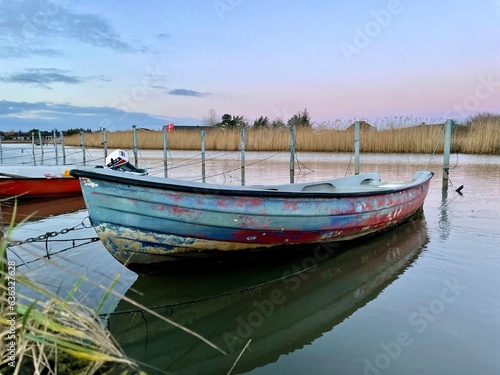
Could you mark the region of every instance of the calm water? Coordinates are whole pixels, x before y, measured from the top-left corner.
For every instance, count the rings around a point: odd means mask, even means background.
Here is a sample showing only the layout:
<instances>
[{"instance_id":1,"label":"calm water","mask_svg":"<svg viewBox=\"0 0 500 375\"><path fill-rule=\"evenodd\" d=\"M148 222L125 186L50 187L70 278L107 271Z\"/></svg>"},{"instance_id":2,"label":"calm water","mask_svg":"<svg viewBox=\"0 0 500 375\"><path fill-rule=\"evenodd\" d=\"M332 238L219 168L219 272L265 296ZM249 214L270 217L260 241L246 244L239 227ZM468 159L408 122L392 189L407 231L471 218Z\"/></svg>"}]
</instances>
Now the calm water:
<instances>
[{"instance_id":1,"label":"calm water","mask_svg":"<svg viewBox=\"0 0 500 375\"><path fill-rule=\"evenodd\" d=\"M422 214L410 222L378 237L347 245L303 249L284 259L266 259L256 263L212 269L199 269L176 274L140 277L124 268L110 256L99 242L85 243L96 234L93 229L77 226L87 217L80 200L60 201L53 206L70 207L75 211L27 222L16 229L13 236L20 240L75 226L79 228L54 239L70 239L83 246L70 249L73 241L49 242L48 252L64 251L47 259L23 265L46 253L45 242L20 246L8 257L18 262L18 269L60 293L68 291L83 273L87 277L77 297L88 305L96 307L105 292L97 285L109 285L117 274L121 275L114 297L107 302L104 311L123 312L109 317L109 328L128 355L146 364L144 368L148 373L201 374L226 374L250 339L250 344L233 369L234 374L500 374L500 202L500 157L453 155L452 159L451 184L443 190L441 179L441 156L435 157L429 168L436 172ZM310 181L352 173L351 154L298 153L300 169L296 166L296 181ZM430 157L417 155L366 155L361 156L361 171L379 171L386 180L406 180L417 170L427 167ZM289 155L285 153L247 153L245 184L289 182ZM212 152L207 155L207 181L241 184L239 153ZM171 177L200 179L201 167L198 152L172 152L169 163ZM229 354L223 355L200 341L121 300L120 295L125 295L194 330L211 340ZM141 151L139 166L149 166L151 173L163 175L162 152ZM102 151L90 151L88 159L101 164ZM38 208L48 207L49 202L37 202ZM462 196L454 191L463 184ZM3 157L17 150L6 151L4 144ZM3 207L4 217L8 215L8 207Z\"/></svg>"}]
</instances>

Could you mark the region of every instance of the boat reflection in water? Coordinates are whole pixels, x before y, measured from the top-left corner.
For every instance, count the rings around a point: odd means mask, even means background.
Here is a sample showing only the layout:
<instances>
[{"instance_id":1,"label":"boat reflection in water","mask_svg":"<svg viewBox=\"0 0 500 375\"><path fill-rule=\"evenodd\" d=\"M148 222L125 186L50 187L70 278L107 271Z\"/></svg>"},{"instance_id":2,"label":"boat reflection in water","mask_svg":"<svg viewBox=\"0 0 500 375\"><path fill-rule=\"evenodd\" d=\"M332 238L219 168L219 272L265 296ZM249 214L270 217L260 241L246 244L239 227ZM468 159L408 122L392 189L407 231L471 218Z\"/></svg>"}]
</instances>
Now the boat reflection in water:
<instances>
[{"instance_id":1,"label":"boat reflection in water","mask_svg":"<svg viewBox=\"0 0 500 375\"><path fill-rule=\"evenodd\" d=\"M35 198L17 201L16 214L14 219L16 224L24 221L37 221L48 217L76 211L86 208L82 195L77 195L75 196L40 198ZM1 209L4 223L10 223L14 208L15 198L0 199Z\"/></svg>"},{"instance_id":2,"label":"boat reflection in water","mask_svg":"<svg viewBox=\"0 0 500 375\"><path fill-rule=\"evenodd\" d=\"M179 374L213 374L227 373L250 338L252 342L237 363L234 372L241 373L276 361L281 355L295 351L310 343L354 313L376 297L414 262L428 241L427 229L423 213L418 213L414 218L394 230L362 242L339 245L317 245L308 251L300 251L293 259L265 260L253 265L227 267L223 269L201 269L170 275L139 277L125 295L206 337L229 354L223 355L198 339L162 321L122 300L109 318L109 329L129 356L154 368ZM149 373L155 373L151 367L143 367Z\"/></svg>"}]
</instances>

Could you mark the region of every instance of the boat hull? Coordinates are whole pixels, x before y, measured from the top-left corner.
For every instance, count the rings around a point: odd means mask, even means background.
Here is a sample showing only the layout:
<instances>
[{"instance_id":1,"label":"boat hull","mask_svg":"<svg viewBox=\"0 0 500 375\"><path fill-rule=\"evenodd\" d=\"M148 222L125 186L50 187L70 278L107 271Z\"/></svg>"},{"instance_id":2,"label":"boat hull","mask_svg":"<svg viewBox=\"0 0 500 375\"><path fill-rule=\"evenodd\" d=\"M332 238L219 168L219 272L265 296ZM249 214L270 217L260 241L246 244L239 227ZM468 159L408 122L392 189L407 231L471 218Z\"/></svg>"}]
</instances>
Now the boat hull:
<instances>
[{"instance_id":1,"label":"boat hull","mask_svg":"<svg viewBox=\"0 0 500 375\"><path fill-rule=\"evenodd\" d=\"M296 194L290 191L256 190L196 184L187 186L157 180L153 183L119 174L93 172L71 171L72 175L81 177L82 189L91 220L98 235L109 252L120 262L130 267L168 261L209 258L217 255L295 245L350 240L386 230L408 219L423 205L433 173L429 172L417 181L407 186L390 189L369 189L364 195L358 192L338 193L313 192ZM372 181L375 173L358 176L359 181Z\"/></svg>"},{"instance_id":2,"label":"boat hull","mask_svg":"<svg viewBox=\"0 0 500 375\"><path fill-rule=\"evenodd\" d=\"M56 177L52 178L4 178L0 179L0 197L18 197L23 198L46 197L53 197L75 195L80 195L82 194L79 181L77 178L69 177Z\"/></svg>"}]
</instances>

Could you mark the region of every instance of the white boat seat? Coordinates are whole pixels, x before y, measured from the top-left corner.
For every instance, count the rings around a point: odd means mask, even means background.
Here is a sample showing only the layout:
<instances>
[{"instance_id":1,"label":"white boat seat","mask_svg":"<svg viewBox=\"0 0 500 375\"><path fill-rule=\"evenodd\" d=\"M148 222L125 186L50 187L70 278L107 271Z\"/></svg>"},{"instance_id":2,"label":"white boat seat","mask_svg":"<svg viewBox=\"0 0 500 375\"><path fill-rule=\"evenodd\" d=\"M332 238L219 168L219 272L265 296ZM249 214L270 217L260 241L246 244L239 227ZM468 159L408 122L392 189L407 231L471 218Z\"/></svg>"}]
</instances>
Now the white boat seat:
<instances>
[{"instance_id":1,"label":"white boat seat","mask_svg":"<svg viewBox=\"0 0 500 375\"><path fill-rule=\"evenodd\" d=\"M333 184L329 183L315 183L317 184L312 184L304 186L301 191L310 192L333 192L335 191L335 187Z\"/></svg>"}]
</instances>

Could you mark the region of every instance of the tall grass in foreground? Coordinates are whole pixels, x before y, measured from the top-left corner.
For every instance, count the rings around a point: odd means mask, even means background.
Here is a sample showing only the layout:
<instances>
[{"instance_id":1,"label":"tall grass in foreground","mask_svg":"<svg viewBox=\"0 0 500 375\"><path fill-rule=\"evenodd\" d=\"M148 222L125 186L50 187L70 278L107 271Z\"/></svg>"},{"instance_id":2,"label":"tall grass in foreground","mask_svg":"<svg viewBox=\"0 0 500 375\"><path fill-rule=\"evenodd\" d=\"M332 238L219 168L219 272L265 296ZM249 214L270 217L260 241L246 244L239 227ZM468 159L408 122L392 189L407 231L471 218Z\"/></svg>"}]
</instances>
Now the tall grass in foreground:
<instances>
[{"instance_id":1,"label":"tall grass in foreground","mask_svg":"<svg viewBox=\"0 0 500 375\"><path fill-rule=\"evenodd\" d=\"M102 374L118 371L122 373L138 373L138 367L125 356L95 312L74 301L72 297L78 286L64 299L33 282L16 269L15 262L7 260L6 250L9 236L14 227L15 207L7 233L1 233L0 250L0 322L3 328L0 334L0 369L2 374L93 374L97 373ZM36 300L20 294L19 285L37 291L45 300Z\"/></svg>"},{"instance_id":2,"label":"tall grass in foreground","mask_svg":"<svg viewBox=\"0 0 500 375\"><path fill-rule=\"evenodd\" d=\"M443 152L443 124L410 126L406 121L381 125L379 129L361 129L360 142L361 151L375 153L432 153L440 140L436 152ZM462 125L456 125L452 139L452 148L458 152L472 154L500 154L500 115L477 115ZM304 152L353 152L353 129L341 130L324 127L309 129L300 128L296 130L296 150ZM246 131L246 151L284 151L289 149L290 141L289 129L279 128L268 128L254 129L250 127ZM206 131L205 142L207 150L219 150L234 151L240 148L241 138L239 129L229 130L215 128ZM199 150L201 146L200 130L178 129L168 133L169 148L173 150ZM163 149L163 135L161 131L148 131L138 130L138 146L142 149ZM133 145L133 132L127 131L109 132L107 139L109 148L131 149ZM103 137L102 133L85 133L85 147L96 148L102 147ZM65 138L66 145L80 146L79 135Z\"/></svg>"},{"instance_id":3,"label":"tall grass in foreground","mask_svg":"<svg viewBox=\"0 0 500 375\"><path fill-rule=\"evenodd\" d=\"M99 285L95 286L105 290L104 297L96 310L84 307L73 298L83 281L90 282L83 275L64 299L36 283L16 269L13 261L8 261L6 251L10 235L13 229L16 212L15 204L12 220L4 234L0 215L0 323L2 327L0 334L0 374L30 374L57 374L61 375L70 374L145 374L134 361L127 358L106 327L99 315L100 308L110 295L121 298L136 307L196 337L219 352L213 355L226 355L225 351L195 332L124 296L116 294L113 288L118 279L117 275L109 288ZM19 285L37 291L42 298L34 299L20 294Z\"/></svg>"}]
</instances>

